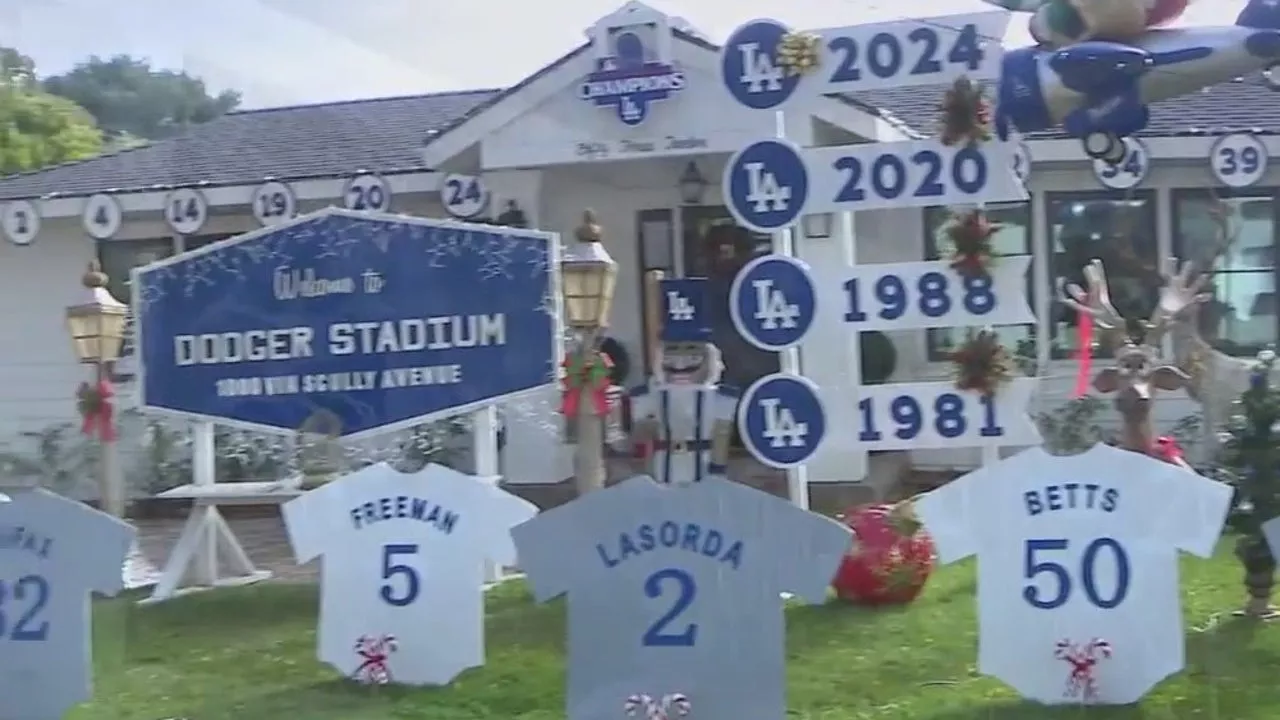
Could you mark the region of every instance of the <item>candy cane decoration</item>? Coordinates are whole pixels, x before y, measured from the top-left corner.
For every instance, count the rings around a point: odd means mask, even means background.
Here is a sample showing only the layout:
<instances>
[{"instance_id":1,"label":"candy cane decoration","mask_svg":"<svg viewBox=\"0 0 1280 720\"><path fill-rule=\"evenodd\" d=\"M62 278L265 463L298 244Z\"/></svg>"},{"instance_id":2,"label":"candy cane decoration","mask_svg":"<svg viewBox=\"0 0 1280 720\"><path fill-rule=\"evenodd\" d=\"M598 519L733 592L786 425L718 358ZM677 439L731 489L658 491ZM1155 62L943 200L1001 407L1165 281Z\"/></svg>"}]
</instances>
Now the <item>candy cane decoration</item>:
<instances>
[{"instance_id":1,"label":"candy cane decoration","mask_svg":"<svg viewBox=\"0 0 1280 720\"><path fill-rule=\"evenodd\" d=\"M657 701L651 696L644 694L637 694L629 696L624 703L624 710L629 717L639 717L642 712L646 720L670 720L674 718L687 716L691 710L691 703L686 695L678 693L664 695L661 701Z\"/></svg>"},{"instance_id":2,"label":"candy cane decoration","mask_svg":"<svg viewBox=\"0 0 1280 720\"><path fill-rule=\"evenodd\" d=\"M392 676L389 666L389 656L399 648L396 638L390 635L383 635L378 637L362 636L356 641L354 649L360 659L361 663L352 674L352 678L362 683L382 685L392 682Z\"/></svg>"},{"instance_id":3,"label":"candy cane decoration","mask_svg":"<svg viewBox=\"0 0 1280 720\"><path fill-rule=\"evenodd\" d=\"M1111 658L1113 650L1109 642L1095 637L1087 644L1079 646L1065 639L1058 642L1055 647L1054 657L1067 662L1071 667L1066 684L1065 697L1078 697L1084 702L1091 702L1097 698L1097 680L1094 674L1095 667L1100 661Z\"/></svg>"}]
</instances>

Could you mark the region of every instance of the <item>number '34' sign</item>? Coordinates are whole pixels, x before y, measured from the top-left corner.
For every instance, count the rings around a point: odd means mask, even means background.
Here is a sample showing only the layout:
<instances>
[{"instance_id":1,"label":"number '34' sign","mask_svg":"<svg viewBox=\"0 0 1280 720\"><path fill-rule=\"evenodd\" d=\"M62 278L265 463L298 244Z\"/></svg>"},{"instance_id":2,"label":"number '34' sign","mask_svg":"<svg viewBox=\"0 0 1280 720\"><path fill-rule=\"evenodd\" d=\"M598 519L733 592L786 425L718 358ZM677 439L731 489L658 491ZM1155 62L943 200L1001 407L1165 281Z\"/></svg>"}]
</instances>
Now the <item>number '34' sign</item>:
<instances>
[{"instance_id":1,"label":"number '34' sign","mask_svg":"<svg viewBox=\"0 0 1280 720\"><path fill-rule=\"evenodd\" d=\"M922 329L945 327L1026 324L1036 322L1027 299L1026 274L1032 258L1026 255L999 257L986 275L967 277L952 269L947 261L938 261L864 265L853 269L816 267L812 269L821 294L820 307L840 308L845 322L860 331Z\"/></svg>"}]
</instances>

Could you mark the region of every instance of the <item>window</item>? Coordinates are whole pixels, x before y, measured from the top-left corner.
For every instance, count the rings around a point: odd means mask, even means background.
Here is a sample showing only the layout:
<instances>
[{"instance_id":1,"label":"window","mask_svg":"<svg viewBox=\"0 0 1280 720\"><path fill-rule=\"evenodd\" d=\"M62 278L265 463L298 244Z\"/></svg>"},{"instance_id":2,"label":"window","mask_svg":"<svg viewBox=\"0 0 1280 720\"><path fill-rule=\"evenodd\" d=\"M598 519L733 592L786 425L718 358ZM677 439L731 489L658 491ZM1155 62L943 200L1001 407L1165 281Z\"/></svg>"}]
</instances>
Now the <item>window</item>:
<instances>
[{"instance_id":1,"label":"window","mask_svg":"<svg viewBox=\"0 0 1280 720\"><path fill-rule=\"evenodd\" d=\"M1236 235L1226 252L1215 259L1211 299L1201 308L1198 320L1201 336L1222 352L1239 356L1249 356L1280 339L1280 323L1276 303L1276 228L1274 195L1269 190L1257 193L1224 198ZM1174 252L1179 258L1195 262L1197 268L1204 269L1217 249L1218 230L1210 213L1215 200L1206 190L1186 190L1174 192Z\"/></svg>"},{"instance_id":2,"label":"window","mask_svg":"<svg viewBox=\"0 0 1280 720\"><path fill-rule=\"evenodd\" d=\"M222 233L218 234L196 235L181 238L181 248L183 252L194 250L235 236L237 233Z\"/></svg>"},{"instance_id":3,"label":"window","mask_svg":"<svg viewBox=\"0 0 1280 720\"><path fill-rule=\"evenodd\" d=\"M1065 296L1065 285L1072 283L1084 286L1083 269L1095 258L1103 261L1112 303L1120 313L1130 320L1145 320L1155 307L1161 282L1156 234L1155 200L1150 192L1126 193L1087 192L1083 193L1049 193L1046 199L1048 234L1050 246L1049 270L1055 299ZM1050 307L1051 357L1058 359L1073 357L1078 351L1078 313L1056 300ZM1109 355L1107 348L1097 348L1098 355Z\"/></svg>"},{"instance_id":4,"label":"window","mask_svg":"<svg viewBox=\"0 0 1280 720\"><path fill-rule=\"evenodd\" d=\"M129 283L131 270L172 255L176 245L171 237L137 240L113 240L99 241L97 245L98 258L103 271L109 278L108 289L115 298L127 304L131 302L131 292Z\"/></svg>"},{"instance_id":5,"label":"window","mask_svg":"<svg viewBox=\"0 0 1280 720\"><path fill-rule=\"evenodd\" d=\"M985 209L988 217L992 222L1001 226L992 239L997 256L1026 255L1031 253L1030 202L990 204ZM934 207L925 210L926 260L944 259L949 251L944 229L952 213L948 208ZM929 359L935 361L944 359L944 353L963 341L966 328L941 328L927 331ZM1012 350L1020 343L1030 339L1034 331L1034 324L997 327L997 333L1005 346ZM1028 279L1028 297L1031 302L1032 282Z\"/></svg>"}]
</instances>

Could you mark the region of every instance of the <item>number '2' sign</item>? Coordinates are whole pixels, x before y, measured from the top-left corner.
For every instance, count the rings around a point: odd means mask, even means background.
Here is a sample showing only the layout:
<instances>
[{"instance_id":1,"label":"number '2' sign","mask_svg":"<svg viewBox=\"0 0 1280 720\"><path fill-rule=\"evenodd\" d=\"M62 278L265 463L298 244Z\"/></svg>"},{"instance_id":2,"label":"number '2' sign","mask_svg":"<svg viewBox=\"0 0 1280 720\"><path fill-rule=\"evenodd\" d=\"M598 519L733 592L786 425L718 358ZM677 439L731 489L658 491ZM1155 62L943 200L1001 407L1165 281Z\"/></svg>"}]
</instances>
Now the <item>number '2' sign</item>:
<instances>
[{"instance_id":1,"label":"number '2' sign","mask_svg":"<svg viewBox=\"0 0 1280 720\"><path fill-rule=\"evenodd\" d=\"M990 142L975 146L946 146L936 139L893 143L804 149L803 158L811 186L810 203L804 210L809 213L997 202L1020 201L1027 198L1026 190L1014 170L1014 157L1018 148L1012 143Z\"/></svg>"},{"instance_id":2,"label":"number '2' sign","mask_svg":"<svg viewBox=\"0 0 1280 720\"><path fill-rule=\"evenodd\" d=\"M953 382L934 382L862 386L859 390L859 443L867 450L925 449L978 446L994 444L1014 446L1040 443L1039 431L1026 412L1037 385L1036 378L1014 378L989 397L972 392L958 392Z\"/></svg>"},{"instance_id":3,"label":"number '2' sign","mask_svg":"<svg viewBox=\"0 0 1280 720\"><path fill-rule=\"evenodd\" d=\"M951 268L948 262L938 261L863 265L853 268L814 267L812 271L820 294L819 307L840 308L845 322L861 331L923 329L944 327L1027 324L1036 322L1027 298L1026 274L1031 260L1029 255L1000 257L986 276L966 277Z\"/></svg>"}]
</instances>

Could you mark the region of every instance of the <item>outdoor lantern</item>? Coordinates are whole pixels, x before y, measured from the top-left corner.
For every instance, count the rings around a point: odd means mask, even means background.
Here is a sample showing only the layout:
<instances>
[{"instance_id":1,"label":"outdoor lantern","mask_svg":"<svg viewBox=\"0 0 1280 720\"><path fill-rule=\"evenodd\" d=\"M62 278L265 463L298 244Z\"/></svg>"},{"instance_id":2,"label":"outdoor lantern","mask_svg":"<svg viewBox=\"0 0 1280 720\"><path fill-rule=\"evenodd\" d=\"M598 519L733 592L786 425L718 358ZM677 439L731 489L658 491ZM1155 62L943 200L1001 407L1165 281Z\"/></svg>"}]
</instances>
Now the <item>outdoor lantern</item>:
<instances>
[{"instance_id":1,"label":"outdoor lantern","mask_svg":"<svg viewBox=\"0 0 1280 720\"><path fill-rule=\"evenodd\" d=\"M818 213L804 216L802 222L805 237L810 238L830 238L832 231L833 217L831 213Z\"/></svg>"},{"instance_id":2,"label":"outdoor lantern","mask_svg":"<svg viewBox=\"0 0 1280 720\"><path fill-rule=\"evenodd\" d=\"M565 320L569 327L580 330L598 330L607 326L616 281L617 265L602 245L602 230L597 222L593 211L587 209L584 213L582 225L575 230L577 243L564 250L561 265Z\"/></svg>"},{"instance_id":3,"label":"outdoor lantern","mask_svg":"<svg viewBox=\"0 0 1280 720\"><path fill-rule=\"evenodd\" d=\"M708 182L699 169L695 162L689 161L678 179L679 189L683 203L687 205L697 205L701 204Z\"/></svg>"},{"instance_id":4,"label":"outdoor lantern","mask_svg":"<svg viewBox=\"0 0 1280 720\"><path fill-rule=\"evenodd\" d=\"M112 296L107 288L108 278L94 261L82 278L83 289L77 303L67 308L66 318L78 360L82 363L100 364L115 361L120 354L129 307Z\"/></svg>"}]
</instances>

